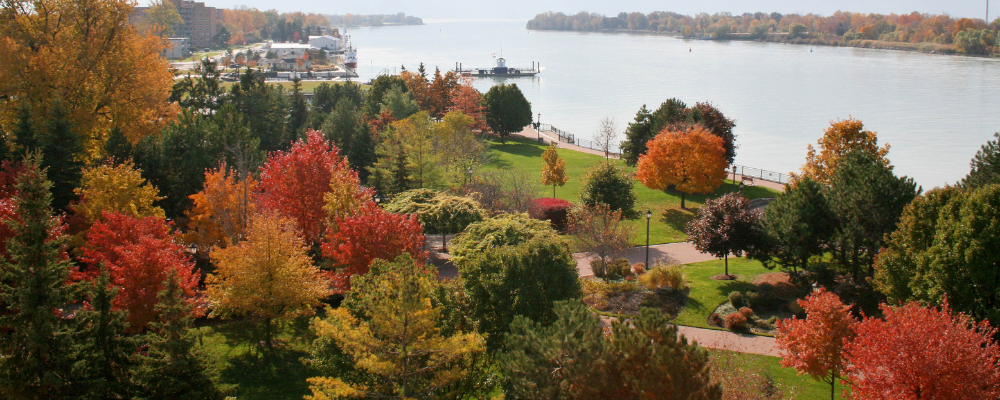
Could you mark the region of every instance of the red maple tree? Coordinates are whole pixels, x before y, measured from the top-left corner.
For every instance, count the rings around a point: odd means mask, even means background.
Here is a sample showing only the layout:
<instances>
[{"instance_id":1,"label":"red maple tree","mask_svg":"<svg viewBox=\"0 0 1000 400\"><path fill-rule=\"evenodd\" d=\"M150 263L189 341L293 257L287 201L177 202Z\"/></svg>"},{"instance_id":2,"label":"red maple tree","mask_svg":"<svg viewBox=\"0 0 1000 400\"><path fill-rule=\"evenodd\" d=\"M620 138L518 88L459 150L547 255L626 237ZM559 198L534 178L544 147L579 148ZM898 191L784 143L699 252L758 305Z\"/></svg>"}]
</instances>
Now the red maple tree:
<instances>
[{"instance_id":1,"label":"red maple tree","mask_svg":"<svg viewBox=\"0 0 1000 400\"><path fill-rule=\"evenodd\" d=\"M450 96L451 104L448 106L447 111L459 111L466 115L474 118L475 122L471 127L472 130L477 131L484 132L488 130L484 115L484 107L482 103L482 94L472 86L473 78L469 76L464 76L459 79L459 84L453 87Z\"/></svg>"},{"instance_id":2,"label":"red maple tree","mask_svg":"<svg viewBox=\"0 0 1000 400\"><path fill-rule=\"evenodd\" d=\"M777 326L776 345L785 352L781 361L782 366L795 368L801 374L807 374L818 380L831 384L831 400L835 393L834 385L845 369L846 365L843 349L854 336L857 322L850 313L850 306L843 304L838 296L823 289L818 289L805 299L798 301L808 316L803 320L795 318L778 322Z\"/></svg>"},{"instance_id":3,"label":"red maple tree","mask_svg":"<svg viewBox=\"0 0 1000 400\"><path fill-rule=\"evenodd\" d=\"M313 130L308 130L305 138L294 143L289 151L285 152L280 151L271 153L266 163L262 166L257 198L259 210L264 212L273 211L293 220L309 245L319 243L326 228L327 214L324 210L324 195L329 192L334 169L339 169L347 173L357 174L350 170L347 160L339 155L339 149L325 140L321 132Z\"/></svg>"},{"instance_id":4,"label":"red maple tree","mask_svg":"<svg viewBox=\"0 0 1000 400\"><path fill-rule=\"evenodd\" d=\"M135 332L142 331L157 315L154 308L158 301L157 295L163 288L172 271L176 271L180 285L185 295L194 303L195 291L201 276L192 259L185 251L177 235L170 233L170 227L164 219L156 217L137 218L115 213L103 213L103 219L96 222L87 233L82 260L87 269L74 271L71 277L75 280L90 280L98 277L102 264L109 270L113 285L122 289L114 300L114 308L128 311L129 331Z\"/></svg>"},{"instance_id":5,"label":"red maple tree","mask_svg":"<svg viewBox=\"0 0 1000 400\"><path fill-rule=\"evenodd\" d=\"M24 168L19 165L14 164L9 161L4 161L0 166L0 256L5 261L7 257L7 240L14 236L14 232L10 227L7 222L17 219L17 207L14 199L18 192L15 187L16 179L22 172Z\"/></svg>"},{"instance_id":6,"label":"red maple tree","mask_svg":"<svg viewBox=\"0 0 1000 400\"><path fill-rule=\"evenodd\" d=\"M344 268L329 275L337 290L342 292L350 289L350 276L367 274L372 259L393 260L400 255L407 253L420 263L426 261L428 254L423 249L425 239L420 222L416 216L386 212L376 205L370 203L365 205L356 213L336 219L337 231L329 230L327 242L322 245L323 255L332 259L336 265Z\"/></svg>"},{"instance_id":7,"label":"red maple tree","mask_svg":"<svg viewBox=\"0 0 1000 400\"><path fill-rule=\"evenodd\" d=\"M851 398L864 400L887 399L899 400L918 399L1000 399L1000 349L993 339L998 330L985 321L977 323L964 313L952 314L947 302L939 310L912 302L900 307L881 306L885 319L867 318L857 326L857 338L845 348L847 367L846 376L852 385Z\"/></svg>"}]
</instances>

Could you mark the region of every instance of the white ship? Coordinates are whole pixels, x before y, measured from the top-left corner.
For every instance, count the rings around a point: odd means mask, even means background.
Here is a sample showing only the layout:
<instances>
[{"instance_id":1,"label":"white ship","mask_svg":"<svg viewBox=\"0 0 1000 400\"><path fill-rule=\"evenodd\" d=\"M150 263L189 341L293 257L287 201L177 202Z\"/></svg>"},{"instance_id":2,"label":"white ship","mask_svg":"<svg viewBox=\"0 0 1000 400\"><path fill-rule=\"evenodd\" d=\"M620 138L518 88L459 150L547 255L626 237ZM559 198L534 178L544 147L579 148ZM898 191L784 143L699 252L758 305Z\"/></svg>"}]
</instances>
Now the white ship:
<instances>
[{"instance_id":1,"label":"white ship","mask_svg":"<svg viewBox=\"0 0 1000 400\"><path fill-rule=\"evenodd\" d=\"M344 39L344 44L345 48L343 56L344 64L347 68L356 69L358 64L357 57L357 52L352 43L351 42L351 38L348 34Z\"/></svg>"}]
</instances>

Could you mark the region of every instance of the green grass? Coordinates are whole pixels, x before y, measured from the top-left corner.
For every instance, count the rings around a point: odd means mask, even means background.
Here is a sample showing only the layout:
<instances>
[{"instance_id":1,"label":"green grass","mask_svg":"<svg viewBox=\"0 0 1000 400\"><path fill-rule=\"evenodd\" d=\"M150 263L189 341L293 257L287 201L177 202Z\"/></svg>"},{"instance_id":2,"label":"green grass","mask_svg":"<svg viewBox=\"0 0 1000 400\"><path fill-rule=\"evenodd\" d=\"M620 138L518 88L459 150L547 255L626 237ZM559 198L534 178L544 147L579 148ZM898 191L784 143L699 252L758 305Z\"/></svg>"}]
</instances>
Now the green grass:
<instances>
[{"instance_id":1,"label":"green grass","mask_svg":"<svg viewBox=\"0 0 1000 400\"><path fill-rule=\"evenodd\" d=\"M275 346L268 357L258 354L251 346L248 334L253 328L245 322L231 322L214 327L199 327L205 350L215 362L213 366L218 374L218 382L223 389L228 389L226 395L240 399L302 399L304 395L310 394L306 379L315 376L314 372L299 360L307 355L305 341L294 338L289 331L278 335L279 345ZM303 333L293 334L301 339Z\"/></svg>"},{"instance_id":2,"label":"green grass","mask_svg":"<svg viewBox=\"0 0 1000 400\"><path fill-rule=\"evenodd\" d=\"M830 387L827 383L815 380L807 375L799 375L795 369L780 366L780 358L776 357L743 353L755 363L764 365L766 370L774 380L778 383L785 389L786 395L794 395L794 399L827 399L830 395ZM844 387L838 382L835 389L836 399L843 399L842 395ZM724 350L709 349L709 354L718 354L728 352Z\"/></svg>"},{"instance_id":3,"label":"green grass","mask_svg":"<svg viewBox=\"0 0 1000 400\"><path fill-rule=\"evenodd\" d=\"M302 81L301 83L302 91L308 93L313 92L316 87L323 83L333 84L333 85L346 83L343 81ZM293 82L289 81L280 81L278 82L269 82L270 84L283 86L287 90L291 90L293 86ZM222 82L221 86L227 90L231 88L234 82ZM360 82L353 82L357 84L361 84ZM363 87L368 87L366 86L362 84Z\"/></svg>"},{"instance_id":4,"label":"green grass","mask_svg":"<svg viewBox=\"0 0 1000 400\"><path fill-rule=\"evenodd\" d=\"M733 191L732 180L727 180L712 196L698 195L686 195L686 210L680 210L680 193L659 191L650 189L637 182L634 189L637 199L636 209L642 214L646 210L652 210L654 215L650 225L650 244L656 244L678 242L686 240L687 236L683 231L684 225L694 217L693 210L701 205L707 198L720 196ZM491 143L492 160L487 168L499 169L509 168L524 172L532 181L537 183L539 196L553 197L552 186L543 186L540 182L543 162L541 156L547 147L529 139L509 137L504 145L498 142ZM589 167L604 160L604 157L572 150L561 148L557 152L565 162L569 180L564 186L555 188L555 197L577 203L582 185L582 178ZM774 197L778 192L772 189L759 186L749 186L744 188L744 194L747 198ZM635 229L636 233L635 245L645 244L645 217L628 221ZM624 166L624 161L615 160ZM629 172L635 168L626 167Z\"/></svg>"},{"instance_id":5,"label":"green grass","mask_svg":"<svg viewBox=\"0 0 1000 400\"><path fill-rule=\"evenodd\" d=\"M685 306L674 321L676 324L703 328L718 329L709 326L707 320L716 307L728 300L727 295L733 291L745 291L751 288L753 279L758 275L774 271L764 268L760 262L743 258L729 258L729 273L739 276L738 280L725 281L711 279L712 276L724 273L724 260L714 260L684 265L684 274L690 288L689 297Z\"/></svg>"}]
</instances>

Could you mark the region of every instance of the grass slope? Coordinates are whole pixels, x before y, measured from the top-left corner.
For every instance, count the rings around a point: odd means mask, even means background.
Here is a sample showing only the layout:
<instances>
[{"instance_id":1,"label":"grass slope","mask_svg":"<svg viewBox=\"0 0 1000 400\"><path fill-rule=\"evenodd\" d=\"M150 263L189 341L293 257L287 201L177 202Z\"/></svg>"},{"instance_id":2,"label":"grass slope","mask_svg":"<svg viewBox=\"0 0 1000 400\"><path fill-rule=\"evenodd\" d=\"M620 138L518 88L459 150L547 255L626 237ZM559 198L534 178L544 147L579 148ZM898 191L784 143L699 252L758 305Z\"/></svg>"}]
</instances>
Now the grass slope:
<instances>
[{"instance_id":1,"label":"grass slope","mask_svg":"<svg viewBox=\"0 0 1000 400\"><path fill-rule=\"evenodd\" d=\"M642 214L646 210L653 210L653 218L650 225L650 244L658 244L685 241L688 237L683 231L684 225L694 217L694 210L710 197L705 195L686 195L686 210L680 210L680 192L667 192L649 189L637 182L634 188L637 199L637 208ZM486 167L490 169L512 169L520 171L527 175L532 181L537 183L539 196L553 197L552 186L543 186L540 182L543 162L541 156L547 147L529 139L511 137L503 144L497 142L491 143L491 161ZM580 190L582 186L582 178L589 167L605 160L601 156L560 148L557 152L565 162L569 180L564 186L556 188L554 197L578 203ZM744 188L744 195L750 199L762 197L774 197L778 192L772 189L758 186L749 186ZM636 230L635 245L645 245L645 217L627 222ZM727 180L711 197L717 197L733 191L734 187L732 180ZM620 159L612 161L624 165ZM635 168L626 167L629 172Z\"/></svg>"},{"instance_id":2,"label":"grass slope","mask_svg":"<svg viewBox=\"0 0 1000 400\"><path fill-rule=\"evenodd\" d=\"M705 328L716 329L708 325L707 320L716 307L728 300L728 294L733 291L746 291L753 286L751 282L758 275L774 271L766 269L759 261L730 257L729 262L729 273L739 276L739 280L723 281L711 279L712 276L724 273L724 260L715 260L689 264L684 265L684 274L690 288L689 298L685 306L674 322L683 325Z\"/></svg>"},{"instance_id":3,"label":"grass slope","mask_svg":"<svg viewBox=\"0 0 1000 400\"><path fill-rule=\"evenodd\" d=\"M742 353L745 357L749 358L752 363L764 366L767 373L784 389L787 397L797 399L821 400L830 398L830 387L827 383L815 380L807 375L799 375L795 369L781 366L779 357ZM835 399L843 399L843 386L838 382L835 388ZM729 351L723 350L708 349L710 356L722 354Z\"/></svg>"}]
</instances>

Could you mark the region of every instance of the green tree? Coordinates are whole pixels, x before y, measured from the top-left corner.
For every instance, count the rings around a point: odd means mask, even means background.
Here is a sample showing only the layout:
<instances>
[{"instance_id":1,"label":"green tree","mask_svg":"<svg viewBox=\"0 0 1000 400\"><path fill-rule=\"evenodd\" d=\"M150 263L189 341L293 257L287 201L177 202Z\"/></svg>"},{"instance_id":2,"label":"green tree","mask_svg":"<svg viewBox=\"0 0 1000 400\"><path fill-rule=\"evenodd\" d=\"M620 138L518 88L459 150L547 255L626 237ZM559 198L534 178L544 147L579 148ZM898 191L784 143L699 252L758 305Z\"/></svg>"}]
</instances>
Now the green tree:
<instances>
[{"instance_id":1,"label":"green tree","mask_svg":"<svg viewBox=\"0 0 1000 400\"><path fill-rule=\"evenodd\" d=\"M512 324L510 334L506 337L507 353L500 358L508 381L508 388L517 398L534 399L666 398L673 399L722 399L722 388L711 380L708 353L678 333L676 326L669 324L669 317L651 309L643 309L639 317L627 322L613 322L610 337L603 334L598 318L591 313L584 304L577 302L560 302L555 307L557 318L549 325L518 316Z\"/></svg>"},{"instance_id":2,"label":"green tree","mask_svg":"<svg viewBox=\"0 0 1000 400\"><path fill-rule=\"evenodd\" d=\"M762 226L766 251L751 254L769 266L776 264L785 267L791 267L794 273L797 268L808 269L810 258L823 253L826 245L832 238L836 226L836 222L824 193L822 185L807 176L796 181L794 185L786 185L784 193L779 194L765 209L761 217Z\"/></svg>"},{"instance_id":3,"label":"green tree","mask_svg":"<svg viewBox=\"0 0 1000 400\"><path fill-rule=\"evenodd\" d=\"M393 86L382 98L379 112L385 111L389 111L394 118L399 120L408 118L420 111L419 105L413 97L412 93L404 90L404 86Z\"/></svg>"},{"instance_id":4,"label":"green tree","mask_svg":"<svg viewBox=\"0 0 1000 400\"><path fill-rule=\"evenodd\" d=\"M391 197L416 187L411 178L413 172L408 160L406 147L403 135L391 127L381 134L379 142L375 147L376 161L368 168L371 186L382 196Z\"/></svg>"},{"instance_id":5,"label":"green tree","mask_svg":"<svg viewBox=\"0 0 1000 400\"><path fill-rule=\"evenodd\" d=\"M487 125L500 137L502 144L506 137L512 133L520 132L523 128L532 122L532 115L531 105L515 83L495 85L482 98L485 109Z\"/></svg>"},{"instance_id":6,"label":"green tree","mask_svg":"<svg viewBox=\"0 0 1000 400\"><path fill-rule=\"evenodd\" d=\"M971 161L971 170L961 182L962 186L968 188L975 188L984 186L988 184L993 184L1000 183L1000 143L1000 132L994 134L994 139L984 144Z\"/></svg>"},{"instance_id":7,"label":"green tree","mask_svg":"<svg viewBox=\"0 0 1000 400\"><path fill-rule=\"evenodd\" d=\"M62 101L57 101L51 110L45 135L40 139L44 155L42 161L42 168L46 169L48 178L52 183L52 207L57 211L66 209L69 203L77 198L73 191L80 183L81 173L84 163L81 161L84 149L79 136L73 129L67 111L62 105Z\"/></svg>"},{"instance_id":8,"label":"green tree","mask_svg":"<svg viewBox=\"0 0 1000 400\"><path fill-rule=\"evenodd\" d=\"M76 300L74 285L68 285L70 265L64 249L65 236L59 234L58 220L52 216L50 184L40 166L40 156L37 152L24 159L25 170L16 180L17 194L14 199L18 219L8 222L13 234L7 245L9 260L4 262L0 284L0 304L4 304L7 312L0 313L0 326L8 327L9 331L0 336L0 393L7 398L68 398L77 390L71 383L74 340L74 321L65 317L61 312Z\"/></svg>"},{"instance_id":9,"label":"green tree","mask_svg":"<svg viewBox=\"0 0 1000 400\"><path fill-rule=\"evenodd\" d=\"M466 229L469 225L483 220L486 215L485 211L472 199L465 197L451 195L428 189L416 189L401 194L385 207L386 211L394 213L416 215L423 225L425 233L442 235L442 248L447 252L446 235L459 233Z\"/></svg>"},{"instance_id":10,"label":"green tree","mask_svg":"<svg viewBox=\"0 0 1000 400\"><path fill-rule=\"evenodd\" d=\"M366 97L364 103L364 109L365 113L368 118L375 118L381 112L384 101L384 96L395 87L404 93L408 90L403 79L396 75L381 75L371 81L373 82L366 92Z\"/></svg>"},{"instance_id":11,"label":"green tree","mask_svg":"<svg viewBox=\"0 0 1000 400\"><path fill-rule=\"evenodd\" d=\"M100 399L131 398L134 394L130 378L134 365L132 357L140 344L134 338L124 335L127 324L125 311L112 309L114 298L120 289L112 285L110 274L106 268L102 268L100 275L89 284L87 299L89 306L78 312L77 317L82 329L78 340L80 359L76 367L81 373L82 386L86 392L83 398L92 399Z\"/></svg>"},{"instance_id":12,"label":"green tree","mask_svg":"<svg viewBox=\"0 0 1000 400\"><path fill-rule=\"evenodd\" d=\"M792 23L788 29L788 39L806 38L809 36L808 29L805 25L798 23Z\"/></svg>"},{"instance_id":13,"label":"green tree","mask_svg":"<svg viewBox=\"0 0 1000 400\"><path fill-rule=\"evenodd\" d=\"M155 307L159 320L150 324L150 332L145 335L145 339L148 344L148 351L138 356L140 364L135 373L134 379L140 393L135 398L149 400L163 400L174 399L197 400L221 399L222 395L211 378L207 358L196 346L196 337L192 329L191 307L185 299L176 274L172 274L165 284L164 288L158 295L159 301Z\"/></svg>"},{"instance_id":14,"label":"green tree","mask_svg":"<svg viewBox=\"0 0 1000 400\"><path fill-rule=\"evenodd\" d=\"M287 134L286 123L288 116L288 97L281 86L266 83L264 75L249 69L240 76L240 81L233 84L230 90L230 101L242 115L249 125L251 133L260 140L260 148L267 152L290 149L292 138Z\"/></svg>"},{"instance_id":15,"label":"green tree","mask_svg":"<svg viewBox=\"0 0 1000 400\"><path fill-rule=\"evenodd\" d=\"M881 155L875 151L855 150L844 155L833 174L827 196L838 226L835 237L838 242L841 265L850 266L857 278L860 265L869 265L869 275L872 275L871 263L879 250L885 246L885 236L894 230L905 206L912 201L919 192L916 184L912 178L897 177L893 174L891 165L886 165Z\"/></svg>"},{"instance_id":16,"label":"green tree","mask_svg":"<svg viewBox=\"0 0 1000 400\"><path fill-rule=\"evenodd\" d=\"M615 211L620 211L625 218L637 218L635 207L636 197L634 193L634 178L630 177L624 168L612 162L607 161L598 163L589 168L583 178L583 186L580 192L580 202L587 206L595 206L599 204L605 204Z\"/></svg>"},{"instance_id":17,"label":"green tree","mask_svg":"<svg viewBox=\"0 0 1000 400\"><path fill-rule=\"evenodd\" d=\"M625 133L626 139L621 145L622 156L628 165L635 166L640 156L646 152L646 144L667 127L681 123L688 118L687 105L679 99L672 98L663 102L656 111L652 113L644 104L638 111L634 121L627 126Z\"/></svg>"},{"instance_id":18,"label":"green tree","mask_svg":"<svg viewBox=\"0 0 1000 400\"><path fill-rule=\"evenodd\" d=\"M728 272L728 255L750 251L759 245L762 234L759 222L759 214L750 210L749 203L743 196L735 193L729 193L719 198L706 201L704 205L699 208L696 218L686 225L685 230L696 248L700 251L709 253L716 257L725 257L725 276L731 277Z\"/></svg>"},{"instance_id":19,"label":"green tree","mask_svg":"<svg viewBox=\"0 0 1000 400\"><path fill-rule=\"evenodd\" d=\"M138 143L135 150L136 165L142 169L144 177L158 189L165 198L159 203L169 218L180 217L192 204L189 196L201 190L204 182L204 171L217 166L223 150L218 146L213 132L216 128L209 117L188 111L183 113L177 121L169 125L160 135L148 136Z\"/></svg>"},{"instance_id":20,"label":"green tree","mask_svg":"<svg viewBox=\"0 0 1000 400\"><path fill-rule=\"evenodd\" d=\"M979 30L972 28L968 28L955 34L953 41L956 49L960 52L970 54L989 54L994 47L996 40L996 31L993 29L985 29Z\"/></svg>"},{"instance_id":21,"label":"green tree","mask_svg":"<svg viewBox=\"0 0 1000 400\"><path fill-rule=\"evenodd\" d=\"M329 113L333 111L335 106L343 99L347 99L357 108L362 108L366 106L367 95L359 84L348 82L340 84L322 83L315 88L313 92L312 106L314 110L319 110L323 113ZM375 79L376 82L383 82L387 76L381 76ZM374 90L374 86L369 91L369 93ZM378 114L369 116L373 118ZM381 95L379 99L381 102Z\"/></svg>"},{"instance_id":22,"label":"green tree","mask_svg":"<svg viewBox=\"0 0 1000 400\"><path fill-rule=\"evenodd\" d=\"M133 148L132 144L124 134L122 130L117 128L113 128L107 140L104 145L104 152L107 160L113 163L121 163L132 158Z\"/></svg>"},{"instance_id":23,"label":"green tree","mask_svg":"<svg viewBox=\"0 0 1000 400\"><path fill-rule=\"evenodd\" d=\"M553 198L555 195L556 186L563 186L570 179L566 172L565 162L558 156L557 148L557 144L553 141L543 154L543 165L541 181L543 185L553 185Z\"/></svg>"},{"instance_id":24,"label":"green tree","mask_svg":"<svg viewBox=\"0 0 1000 400\"><path fill-rule=\"evenodd\" d=\"M367 183L369 174L369 168L376 162L376 147L371 130L360 109L348 97L342 97L337 103L333 111L326 118L321 129L327 139L332 141L340 150L342 155L347 158L352 168L358 172L362 183Z\"/></svg>"},{"instance_id":25,"label":"green tree","mask_svg":"<svg viewBox=\"0 0 1000 400\"><path fill-rule=\"evenodd\" d=\"M547 221L531 218L527 213L513 213L511 214L502 214L470 225L452 241L451 255L453 262L460 263L464 259L483 252L491 248L507 246L515 246L537 237L550 238L557 238L558 234ZM401 211L396 212L406 213Z\"/></svg>"},{"instance_id":26,"label":"green tree","mask_svg":"<svg viewBox=\"0 0 1000 400\"><path fill-rule=\"evenodd\" d=\"M554 318L553 307L556 301L581 298L577 267L566 242L552 234L539 237L534 237L520 244L489 248L476 254L468 255L455 262L470 304L470 313L478 323L481 332L487 335L489 348L496 349L502 344L503 335L507 333L514 317L518 315L546 324Z\"/></svg>"},{"instance_id":27,"label":"green tree","mask_svg":"<svg viewBox=\"0 0 1000 400\"><path fill-rule=\"evenodd\" d=\"M156 33L164 37L171 37L175 35L174 27L180 25L185 24L172 1L154 0L146 10L146 16L151 29Z\"/></svg>"},{"instance_id":28,"label":"green tree","mask_svg":"<svg viewBox=\"0 0 1000 400\"><path fill-rule=\"evenodd\" d=\"M305 126L310 114L309 106L302 91L301 80L297 74L293 80L293 88L289 96L290 109L287 121L287 131L286 135L289 140L296 140L300 138L304 132Z\"/></svg>"},{"instance_id":29,"label":"green tree","mask_svg":"<svg viewBox=\"0 0 1000 400\"><path fill-rule=\"evenodd\" d=\"M464 393L449 393L447 389L462 378L472 366L476 356L485 352L483 337L475 332L463 332L443 333L441 327L443 311L441 306L432 304L436 289L440 284L434 270L416 264L407 254L393 261L376 260L372 263L370 272L357 278L342 307L328 311L329 318L313 320L312 329L318 338L331 340L348 355L361 375L340 373L334 376L322 376L308 379L313 395L305 398L318 400L336 397L365 397L422 398L461 397Z\"/></svg>"},{"instance_id":30,"label":"green tree","mask_svg":"<svg viewBox=\"0 0 1000 400\"><path fill-rule=\"evenodd\" d=\"M197 78L187 76L174 83L169 101L178 103L182 109L191 111L206 112L211 115L221 107L224 101L225 88L221 86L221 81L217 63L206 58L202 60L199 68L201 75Z\"/></svg>"}]
</instances>

